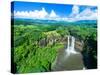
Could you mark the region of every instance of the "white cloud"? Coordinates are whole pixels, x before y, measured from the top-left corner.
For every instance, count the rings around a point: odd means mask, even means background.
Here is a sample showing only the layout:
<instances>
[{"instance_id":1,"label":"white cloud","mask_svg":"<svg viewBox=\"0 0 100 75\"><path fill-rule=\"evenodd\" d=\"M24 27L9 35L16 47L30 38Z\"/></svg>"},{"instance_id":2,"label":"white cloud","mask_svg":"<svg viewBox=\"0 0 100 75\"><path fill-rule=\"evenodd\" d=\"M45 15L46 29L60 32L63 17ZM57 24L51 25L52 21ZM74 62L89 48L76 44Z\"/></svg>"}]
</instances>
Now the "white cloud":
<instances>
[{"instance_id":1,"label":"white cloud","mask_svg":"<svg viewBox=\"0 0 100 75\"><path fill-rule=\"evenodd\" d=\"M62 18L60 17L56 14L54 10L51 10L50 15L49 13L47 19L52 20L60 20Z\"/></svg>"},{"instance_id":2,"label":"white cloud","mask_svg":"<svg viewBox=\"0 0 100 75\"><path fill-rule=\"evenodd\" d=\"M43 19L47 17L48 15L48 14L44 8L40 9L42 10L37 10L31 11L27 12L29 11L14 11L14 17L21 18L30 18Z\"/></svg>"},{"instance_id":3,"label":"white cloud","mask_svg":"<svg viewBox=\"0 0 100 75\"><path fill-rule=\"evenodd\" d=\"M52 10L49 16L49 17L54 18L58 17L58 15L54 12L56 11Z\"/></svg>"},{"instance_id":4,"label":"white cloud","mask_svg":"<svg viewBox=\"0 0 100 75\"><path fill-rule=\"evenodd\" d=\"M76 18L80 20L97 20L97 9L94 10L94 11L89 8L87 8L81 12L79 12L81 13L77 15Z\"/></svg>"},{"instance_id":5,"label":"white cloud","mask_svg":"<svg viewBox=\"0 0 100 75\"><path fill-rule=\"evenodd\" d=\"M44 8L41 8L43 9L35 14L39 16L36 18L40 17L38 18L45 18L49 15L48 14Z\"/></svg>"},{"instance_id":6,"label":"white cloud","mask_svg":"<svg viewBox=\"0 0 100 75\"><path fill-rule=\"evenodd\" d=\"M72 11L70 15L65 17L60 17L59 15L55 14L57 13L53 10L52 9L50 15L45 9L45 8L40 9L42 10L27 11L14 11L14 17L19 18L25 18L38 19L42 19L55 20L59 20L71 22L82 20L97 20L97 9L93 10L90 9L92 8L87 8L80 12L79 11L79 6L75 5L72 7Z\"/></svg>"},{"instance_id":7,"label":"white cloud","mask_svg":"<svg viewBox=\"0 0 100 75\"><path fill-rule=\"evenodd\" d=\"M70 17L74 17L79 14L79 6L75 5L72 7L72 13L68 16Z\"/></svg>"},{"instance_id":8,"label":"white cloud","mask_svg":"<svg viewBox=\"0 0 100 75\"><path fill-rule=\"evenodd\" d=\"M66 20L72 22L73 21L86 20L97 20L97 9L93 10L91 8L87 8L80 12L79 11L79 6L75 6L77 5L73 6L72 11L72 12L69 16L68 20Z\"/></svg>"},{"instance_id":9,"label":"white cloud","mask_svg":"<svg viewBox=\"0 0 100 75\"><path fill-rule=\"evenodd\" d=\"M74 5L72 9L73 14L78 14L79 12L79 7L76 5Z\"/></svg>"},{"instance_id":10,"label":"white cloud","mask_svg":"<svg viewBox=\"0 0 100 75\"><path fill-rule=\"evenodd\" d=\"M14 11L14 17L19 18L25 18L38 19L45 19L54 20L58 20L59 16L56 14L54 10L53 9L49 15L48 12L44 9L46 8L42 8L41 10L27 11Z\"/></svg>"}]
</instances>

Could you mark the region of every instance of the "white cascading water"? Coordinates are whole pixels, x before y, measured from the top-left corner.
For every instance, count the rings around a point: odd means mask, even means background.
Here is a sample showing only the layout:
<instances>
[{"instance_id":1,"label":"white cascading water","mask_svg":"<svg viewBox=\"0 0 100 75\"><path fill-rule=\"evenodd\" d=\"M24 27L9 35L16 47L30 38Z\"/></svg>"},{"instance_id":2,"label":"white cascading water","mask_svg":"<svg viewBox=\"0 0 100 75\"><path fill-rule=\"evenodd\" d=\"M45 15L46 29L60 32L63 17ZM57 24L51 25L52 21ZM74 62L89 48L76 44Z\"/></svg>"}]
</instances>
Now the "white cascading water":
<instances>
[{"instance_id":1,"label":"white cascading water","mask_svg":"<svg viewBox=\"0 0 100 75\"><path fill-rule=\"evenodd\" d=\"M73 54L77 54L79 52L76 52L74 46L75 48L75 38L72 36L68 36L68 40L67 49L65 50L68 56L72 53ZM70 39L71 39L71 40L70 41Z\"/></svg>"}]
</instances>

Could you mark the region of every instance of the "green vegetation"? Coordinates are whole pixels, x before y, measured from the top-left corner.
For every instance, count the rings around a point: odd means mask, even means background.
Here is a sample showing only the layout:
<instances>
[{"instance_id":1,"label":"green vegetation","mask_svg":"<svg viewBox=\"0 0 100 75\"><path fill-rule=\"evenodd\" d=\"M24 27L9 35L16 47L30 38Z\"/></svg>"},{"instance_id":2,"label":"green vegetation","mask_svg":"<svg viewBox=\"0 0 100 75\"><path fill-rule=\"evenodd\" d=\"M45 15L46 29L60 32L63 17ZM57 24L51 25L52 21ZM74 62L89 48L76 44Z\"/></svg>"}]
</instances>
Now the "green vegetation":
<instances>
[{"instance_id":1,"label":"green vegetation","mask_svg":"<svg viewBox=\"0 0 100 75\"><path fill-rule=\"evenodd\" d=\"M47 33L47 27L49 30L53 30L51 29L47 26L44 26L44 30L43 27L32 25L26 25L28 26L20 25L14 25L14 47L11 49L14 50L14 62L16 65L16 72L19 73L33 72L37 72L50 71L51 69L51 65L52 63L55 59L56 58L58 49L62 48L64 47L62 42L51 42L50 40L58 39L58 37L61 37L60 34L59 34L55 31L48 31Z\"/></svg>"},{"instance_id":2,"label":"green vegetation","mask_svg":"<svg viewBox=\"0 0 100 75\"><path fill-rule=\"evenodd\" d=\"M66 37L69 35L75 36L77 38L84 41L84 48L83 53L92 53L93 59L97 59L97 51L96 47L97 37L97 28L84 26L78 25L80 26L70 25L55 25L41 24L25 25L21 25L21 24L19 25L12 25L12 29L14 29L14 33L12 30L12 37L14 37L13 42L14 40L14 46L12 48L12 52L15 54L11 56L13 57L14 55L14 60L13 64L16 64L15 68L15 72L17 73L21 73L38 72L44 72L51 71L51 66L55 59L57 55L59 49L65 48L64 47L67 42L66 41ZM17 23L19 24L19 22Z\"/></svg>"}]
</instances>

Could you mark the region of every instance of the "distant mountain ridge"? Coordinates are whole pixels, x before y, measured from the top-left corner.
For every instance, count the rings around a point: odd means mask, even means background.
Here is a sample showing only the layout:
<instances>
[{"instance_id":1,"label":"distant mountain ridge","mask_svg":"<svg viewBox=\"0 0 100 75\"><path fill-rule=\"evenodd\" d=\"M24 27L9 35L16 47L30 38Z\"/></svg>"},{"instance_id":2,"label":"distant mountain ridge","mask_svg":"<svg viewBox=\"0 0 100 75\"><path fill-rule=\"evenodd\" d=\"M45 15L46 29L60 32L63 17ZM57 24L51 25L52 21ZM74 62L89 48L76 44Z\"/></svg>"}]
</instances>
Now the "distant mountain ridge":
<instances>
[{"instance_id":1,"label":"distant mountain ridge","mask_svg":"<svg viewBox=\"0 0 100 75\"><path fill-rule=\"evenodd\" d=\"M76 21L76 23L97 23L97 20L79 20L81 21Z\"/></svg>"},{"instance_id":2,"label":"distant mountain ridge","mask_svg":"<svg viewBox=\"0 0 100 75\"><path fill-rule=\"evenodd\" d=\"M52 23L50 24L55 23L67 23L65 24L72 23L78 24L85 23L85 24L88 23L88 24L95 23L96 25L97 21L98 20L82 20L74 22L61 21L53 20L47 20L35 19L26 19L22 18L24 19L20 18L13 18L16 22L16 20L18 21L22 21L26 22L24 21L29 22L35 23L39 23L43 24L41 23L45 24Z\"/></svg>"}]
</instances>

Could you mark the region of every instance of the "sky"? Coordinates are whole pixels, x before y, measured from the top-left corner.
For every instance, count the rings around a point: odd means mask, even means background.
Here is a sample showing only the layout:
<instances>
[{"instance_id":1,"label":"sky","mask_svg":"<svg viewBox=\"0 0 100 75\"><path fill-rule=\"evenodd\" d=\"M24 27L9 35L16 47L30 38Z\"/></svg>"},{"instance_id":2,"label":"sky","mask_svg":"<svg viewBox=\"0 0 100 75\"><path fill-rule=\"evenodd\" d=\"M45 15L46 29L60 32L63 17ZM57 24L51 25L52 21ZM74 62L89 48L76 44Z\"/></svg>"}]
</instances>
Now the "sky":
<instances>
[{"instance_id":1,"label":"sky","mask_svg":"<svg viewBox=\"0 0 100 75\"><path fill-rule=\"evenodd\" d=\"M14 18L21 18L36 19L43 19L56 20L60 20L72 22L72 21L87 20L97 20L97 7L95 6L86 6L78 5L62 4L58 4L44 3L28 2L17 2L19 1L15 2L17 1L13 2L12 1L11 8L12 6L11 11L14 15L13 14Z\"/></svg>"}]
</instances>

